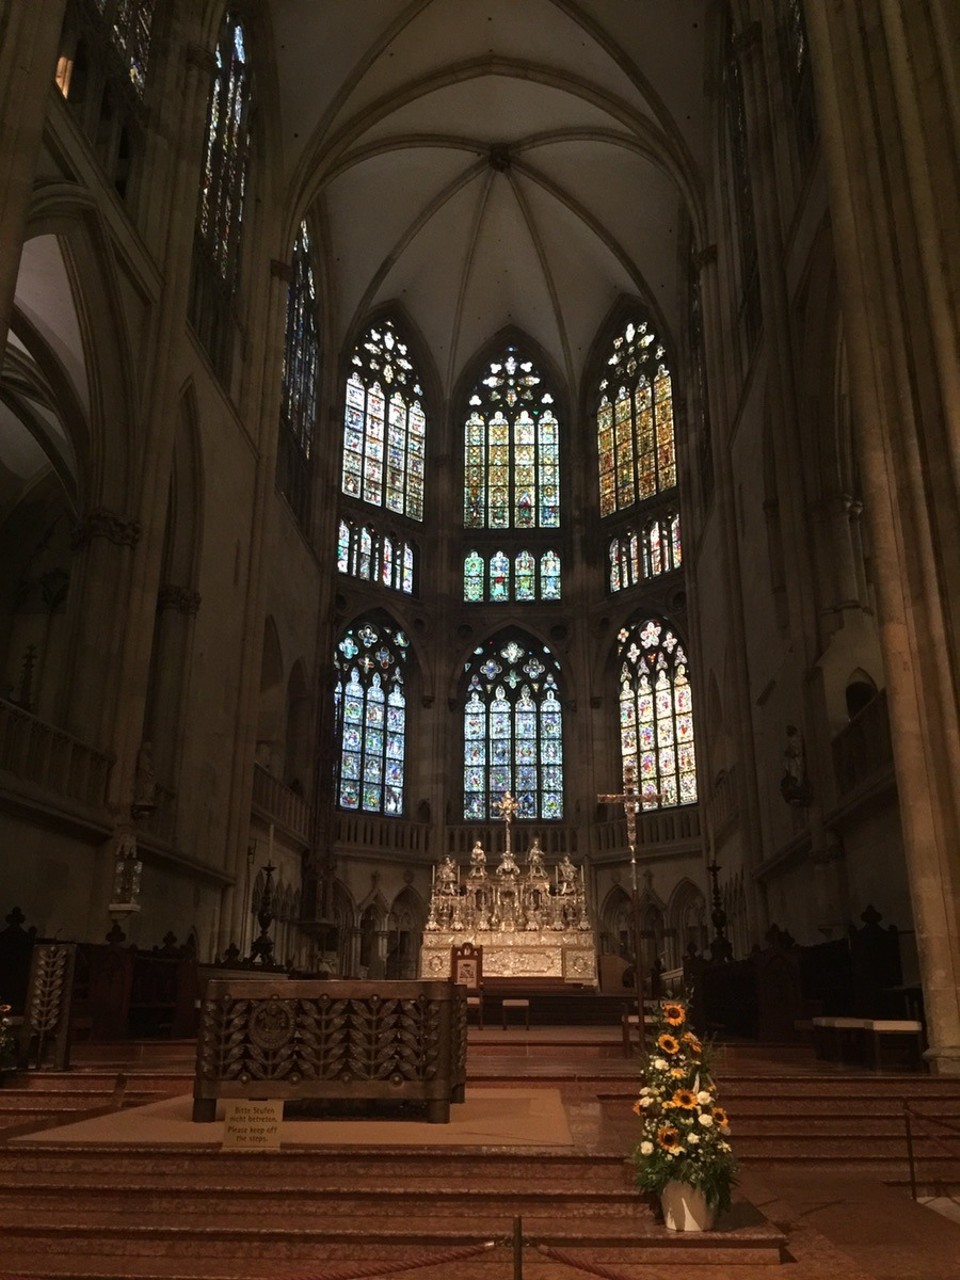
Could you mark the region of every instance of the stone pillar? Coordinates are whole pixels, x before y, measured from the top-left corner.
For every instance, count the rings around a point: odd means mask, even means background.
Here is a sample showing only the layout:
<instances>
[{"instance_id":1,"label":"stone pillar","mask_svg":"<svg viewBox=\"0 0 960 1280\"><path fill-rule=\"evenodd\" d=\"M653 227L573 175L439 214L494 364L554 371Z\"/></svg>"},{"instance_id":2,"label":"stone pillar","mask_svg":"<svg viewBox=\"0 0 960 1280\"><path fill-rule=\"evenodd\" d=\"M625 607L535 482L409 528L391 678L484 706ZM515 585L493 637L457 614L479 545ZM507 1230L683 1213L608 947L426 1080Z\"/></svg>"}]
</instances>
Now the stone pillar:
<instances>
[{"instance_id":1,"label":"stone pillar","mask_svg":"<svg viewBox=\"0 0 960 1280\"><path fill-rule=\"evenodd\" d=\"M4 122L0 135L0 333L5 344L11 316L25 224L27 220L46 115L46 105L54 84L58 48L67 0L0 0L0 121Z\"/></svg>"},{"instance_id":2,"label":"stone pillar","mask_svg":"<svg viewBox=\"0 0 960 1280\"><path fill-rule=\"evenodd\" d=\"M70 733L101 748L110 744L116 714L121 658L128 617L125 606L130 586L135 553L142 532L138 520L100 508L89 513L78 525L73 538L78 560L71 575L70 603L71 627L62 723Z\"/></svg>"},{"instance_id":3,"label":"stone pillar","mask_svg":"<svg viewBox=\"0 0 960 1280\"><path fill-rule=\"evenodd\" d=\"M160 782L177 792L185 718L186 674L189 670L196 616L201 602L200 594L187 588L167 583L161 586L157 599L157 614L151 668L151 686L143 736L153 744L155 769Z\"/></svg>"},{"instance_id":4,"label":"stone pillar","mask_svg":"<svg viewBox=\"0 0 960 1280\"><path fill-rule=\"evenodd\" d=\"M743 608L743 588L736 518L735 483L731 468L729 440L716 438L714 444L716 518L721 531L722 562L729 593L730 652L733 659L737 694L731 716L737 741L741 744L741 764L737 771L739 827L743 850L746 920L743 924L751 939L758 940L769 923L764 902L753 873L763 860L757 776L756 754L748 672L746 665L747 642ZM716 425L731 422L734 414L722 399L730 385L723 358L724 317L721 303L716 246L710 246L699 254L700 283L711 420ZM701 812L708 827L705 836L705 861L716 858L710 822L713 809L703 788L700 793Z\"/></svg>"},{"instance_id":5,"label":"stone pillar","mask_svg":"<svg viewBox=\"0 0 960 1280\"><path fill-rule=\"evenodd\" d=\"M955 303L960 293L960 176L956 149L960 121L955 89L960 63L960 11L951 0L818 0L806 7L831 205L855 426L872 547L900 805L933 1071L960 1075L960 725L960 558L946 550L960 546L960 356L960 327Z\"/></svg>"}]
</instances>

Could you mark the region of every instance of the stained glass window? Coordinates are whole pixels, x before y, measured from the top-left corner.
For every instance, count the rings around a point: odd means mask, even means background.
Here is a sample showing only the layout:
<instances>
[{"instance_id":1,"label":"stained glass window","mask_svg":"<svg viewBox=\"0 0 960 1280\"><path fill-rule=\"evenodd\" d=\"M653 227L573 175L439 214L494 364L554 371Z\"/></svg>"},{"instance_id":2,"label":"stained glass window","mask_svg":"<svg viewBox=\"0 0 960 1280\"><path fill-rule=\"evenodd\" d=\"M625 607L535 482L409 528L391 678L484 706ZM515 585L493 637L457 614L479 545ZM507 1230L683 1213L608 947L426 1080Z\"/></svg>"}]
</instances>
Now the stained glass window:
<instances>
[{"instance_id":1,"label":"stained glass window","mask_svg":"<svg viewBox=\"0 0 960 1280\"><path fill-rule=\"evenodd\" d=\"M411 595L414 591L415 549L412 543L395 533L382 533L371 527L342 517L338 527L337 552L337 565L339 572Z\"/></svg>"},{"instance_id":2,"label":"stained glass window","mask_svg":"<svg viewBox=\"0 0 960 1280\"><path fill-rule=\"evenodd\" d=\"M679 513L673 512L646 521L639 533L631 530L611 538L608 548L610 567L609 586L611 592L623 590L680 567L682 562L682 549Z\"/></svg>"},{"instance_id":3,"label":"stained glass window","mask_svg":"<svg viewBox=\"0 0 960 1280\"><path fill-rule=\"evenodd\" d=\"M424 467L426 420L422 404L423 390L408 348L391 319L370 326L354 350L346 388L341 485L343 493L358 500L419 521L423 518Z\"/></svg>"},{"instance_id":4,"label":"stained glass window","mask_svg":"<svg viewBox=\"0 0 960 1280\"><path fill-rule=\"evenodd\" d=\"M534 365L512 342L485 368L470 397L465 429L464 526L470 528L516 529L557 528L560 522L559 464L559 424L554 411L554 398Z\"/></svg>"},{"instance_id":5,"label":"stained glass window","mask_svg":"<svg viewBox=\"0 0 960 1280\"><path fill-rule=\"evenodd\" d=\"M600 515L606 517L677 485L671 376L666 361L666 354L647 321L629 322L615 340L607 360L607 370L600 382L597 421L599 465Z\"/></svg>"},{"instance_id":6,"label":"stained glass window","mask_svg":"<svg viewBox=\"0 0 960 1280\"><path fill-rule=\"evenodd\" d=\"M561 563L559 554L553 550L544 551L539 558L531 549L523 549L512 557L501 549L485 558L479 551L473 549L464 557L463 580L463 597L466 602L511 602L516 603L559 600L561 596Z\"/></svg>"},{"instance_id":7,"label":"stained glass window","mask_svg":"<svg viewBox=\"0 0 960 1280\"><path fill-rule=\"evenodd\" d=\"M519 633L506 636L503 632L475 649L465 667L464 738L464 818L482 822L496 817L495 807L509 789L518 803L517 817L557 821L563 817L562 710L559 698L559 665L550 649Z\"/></svg>"},{"instance_id":8,"label":"stained glass window","mask_svg":"<svg viewBox=\"0 0 960 1280\"><path fill-rule=\"evenodd\" d=\"M387 625L367 622L348 629L336 646L334 658L338 677L334 695L337 742L339 755L336 784L338 805L344 809L402 816L406 726L405 719L404 669L409 642L404 633Z\"/></svg>"},{"instance_id":9,"label":"stained glass window","mask_svg":"<svg viewBox=\"0 0 960 1280\"><path fill-rule=\"evenodd\" d=\"M802 159L807 159L817 135L817 122L810 57L809 42L803 10L802 0L779 0L782 13L780 27L783 52L791 94L798 148Z\"/></svg>"},{"instance_id":10,"label":"stained glass window","mask_svg":"<svg viewBox=\"0 0 960 1280\"><path fill-rule=\"evenodd\" d=\"M621 750L625 781L629 775L637 780L644 810L696 803L697 789L692 700L685 649L671 626L661 618L651 618L619 632Z\"/></svg>"},{"instance_id":11,"label":"stained glass window","mask_svg":"<svg viewBox=\"0 0 960 1280\"><path fill-rule=\"evenodd\" d=\"M233 310L239 284L241 237L251 143L249 124L252 89L251 72L243 26L236 14L227 13L215 53L215 68L208 109L195 237L190 318L220 378L227 382L231 368L232 332L236 325Z\"/></svg>"},{"instance_id":12,"label":"stained glass window","mask_svg":"<svg viewBox=\"0 0 960 1280\"><path fill-rule=\"evenodd\" d=\"M250 101L250 71L243 25L235 15L228 13L215 53L215 69L208 110L198 221L200 238L225 283L233 286L238 275L240 238L250 144L248 121Z\"/></svg>"},{"instance_id":13,"label":"stained glass window","mask_svg":"<svg viewBox=\"0 0 960 1280\"><path fill-rule=\"evenodd\" d=\"M154 4L154 0L116 0L112 30L113 39L123 59L130 80L137 92L142 94L145 88Z\"/></svg>"},{"instance_id":14,"label":"stained glass window","mask_svg":"<svg viewBox=\"0 0 960 1280\"><path fill-rule=\"evenodd\" d=\"M292 279L288 294L286 329L282 382L281 425L278 449L278 485L301 524L305 527L309 521L311 461L316 420L320 355L317 289L311 259L311 244L306 224L302 222L294 246L292 260Z\"/></svg>"}]
</instances>

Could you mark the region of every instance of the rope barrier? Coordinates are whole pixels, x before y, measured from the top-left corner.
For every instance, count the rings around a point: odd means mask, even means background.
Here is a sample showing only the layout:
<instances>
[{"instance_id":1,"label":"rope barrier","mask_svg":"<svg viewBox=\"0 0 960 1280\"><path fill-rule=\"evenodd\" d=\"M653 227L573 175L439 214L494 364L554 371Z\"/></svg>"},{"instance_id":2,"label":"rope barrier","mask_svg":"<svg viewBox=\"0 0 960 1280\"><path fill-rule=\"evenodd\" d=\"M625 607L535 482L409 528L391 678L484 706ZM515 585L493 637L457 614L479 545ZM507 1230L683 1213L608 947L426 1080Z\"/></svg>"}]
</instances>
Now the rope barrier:
<instances>
[{"instance_id":1,"label":"rope barrier","mask_svg":"<svg viewBox=\"0 0 960 1280\"><path fill-rule=\"evenodd\" d=\"M407 1271L430 1267L463 1260L479 1255L496 1246L496 1241L488 1241L479 1245L425 1254L398 1263L380 1262L359 1265L347 1270L337 1269L314 1273L308 1276L283 1277L276 1280L373 1280Z\"/></svg>"},{"instance_id":2,"label":"rope barrier","mask_svg":"<svg viewBox=\"0 0 960 1280\"><path fill-rule=\"evenodd\" d=\"M911 1117L945 1128L953 1138L960 1139L960 1127L928 1114L914 1110L904 1099L903 1104L910 1175L911 1192L913 1199L917 1201L917 1176L916 1167L922 1160L932 1158L917 1155L914 1149L914 1136L910 1122ZM956 1160L957 1151L948 1147L946 1143L934 1133L927 1132L923 1136L942 1150L948 1156ZM960 1199L941 1188L944 1197L956 1204L960 1204ZM935 1185L941 1185L934 1179Z\"/></svg>"},{"instance_id":3,"label":"rope barrier","mask_svg":"<svg viewBox=\"0 0 960 1280\"><path fill-rule=\"evenodd\" d=\"M631 1280L630 1277L596 1263L588 1263L572 1257L564 1251L546 1245L534 1244L536 1251L546 1257L579 1271L602 1278L602 1280Z\"/></svg>"},{"instance_id":4,"label":"rope barrier","mask_svg":"<svg viewBox=\"0 0 960 1280\"><path fill-rule=\"evenodd\" d=\"M930 1114L918 1111L904 1103L904 1111L908 1114L946 1129L960 1138L960 1126L952 1124Z\"/></svg>"}]
</instances>

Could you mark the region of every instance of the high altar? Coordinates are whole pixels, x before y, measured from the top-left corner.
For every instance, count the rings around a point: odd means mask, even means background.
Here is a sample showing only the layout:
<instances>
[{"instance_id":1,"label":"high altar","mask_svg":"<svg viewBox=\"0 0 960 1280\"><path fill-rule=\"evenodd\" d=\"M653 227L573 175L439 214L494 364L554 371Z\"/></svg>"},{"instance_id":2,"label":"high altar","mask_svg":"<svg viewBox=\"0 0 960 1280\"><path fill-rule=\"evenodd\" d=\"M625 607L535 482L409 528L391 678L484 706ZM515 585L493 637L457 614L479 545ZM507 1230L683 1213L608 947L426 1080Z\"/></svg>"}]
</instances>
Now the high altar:
<instances>
[{"instance_id":1,"label":"high altar","mask_svg":"<svg viewBox=\"0 0 960 1280\"><path fill-rule=\"evenodd\" d=\"M514 807L508 791L500 807L506 830L505 848L495 872L487 874L487 856L479 841L474 845L465 874L448 854L434 869L431 900L421 948L420 975L423 980L450 976L452 947L468 942L483 949L483 978L532 978L596 986L597 978L595 938L588 911L584 875L565 854L550 876L538 839L534 840L524 869L517 864L511 848L510 825Z\"/></svg>"}]
</instances>

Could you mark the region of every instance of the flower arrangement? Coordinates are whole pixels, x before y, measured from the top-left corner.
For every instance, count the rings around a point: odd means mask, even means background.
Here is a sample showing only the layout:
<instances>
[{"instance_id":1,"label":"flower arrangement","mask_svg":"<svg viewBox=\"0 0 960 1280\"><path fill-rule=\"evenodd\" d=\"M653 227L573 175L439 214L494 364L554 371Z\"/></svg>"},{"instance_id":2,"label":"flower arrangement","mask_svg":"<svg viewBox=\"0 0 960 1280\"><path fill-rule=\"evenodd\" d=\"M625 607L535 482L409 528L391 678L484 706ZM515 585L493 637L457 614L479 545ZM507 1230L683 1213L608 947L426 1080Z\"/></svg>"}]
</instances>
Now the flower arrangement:
<instances>
[{"instance_id":1,"label":"flower arrangement","mask_svg":"<svg viewBox=\"0 0 960 1280\"><path fill-rule=\"evenodd\" d=\"M638 1189L660 1195L670 1181L681 1181L699 1190L713 1209L724 1210L730 1207L730 1196L737 1177L737 1164L728 1140L730 1128L727 1112L718 1104L716 1090L704 1058L704 1048L697 1036L686 1027L686 1008L678 1002L664 1001L659 1006L654 1042L644 1075L645 1082L632 1109L642 1119L641 1136L633 1155Z\"/></svg>"}]
</instances>

